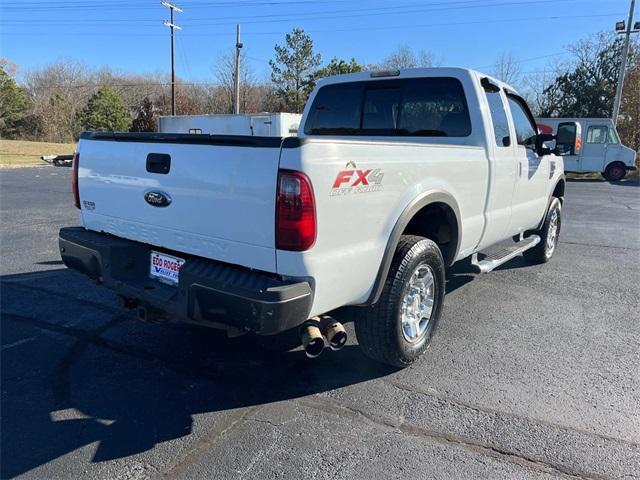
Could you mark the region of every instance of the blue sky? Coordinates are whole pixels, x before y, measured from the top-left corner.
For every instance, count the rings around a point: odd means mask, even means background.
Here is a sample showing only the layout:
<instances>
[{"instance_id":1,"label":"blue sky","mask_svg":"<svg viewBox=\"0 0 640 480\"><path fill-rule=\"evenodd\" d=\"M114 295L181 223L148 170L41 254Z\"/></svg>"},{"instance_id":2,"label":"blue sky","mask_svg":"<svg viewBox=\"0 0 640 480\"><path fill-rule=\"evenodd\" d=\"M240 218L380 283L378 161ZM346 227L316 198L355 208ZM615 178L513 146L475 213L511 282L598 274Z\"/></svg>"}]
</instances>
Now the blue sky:
<instances>
[{"instance_id":1,"label":"blue sky","mask_svg":"<svg viewBox=\"0 0 640 480\"><path fill-rule=\"evenodd\" d=\"M178 76L191 82L214 82L213 69L219 56L231 50L235 42L235 22L241 22L246 53L256 78L267 78L274 44L283 42L285 33L296 27L303 28L312 35L317 50L327 62L331 57L354 58L363 63L377 63L401 43L430 51L446 66L467 66L489 71L499 52L511 52L526 73L541 70L555 56L560 58L565 46L595 32L613 29L614 21L626 19L630 0L367 0L174 0L185 11L176 15L176 22L184 27L176 35L176 66ZM0 8L0 54L18 64L23 72L63 57L74 58L95 67L106 66L119 70L139 73L169 71L169 30L161 24L169 16L158 0L2 0Z\"/></svg>"}]
</instances>

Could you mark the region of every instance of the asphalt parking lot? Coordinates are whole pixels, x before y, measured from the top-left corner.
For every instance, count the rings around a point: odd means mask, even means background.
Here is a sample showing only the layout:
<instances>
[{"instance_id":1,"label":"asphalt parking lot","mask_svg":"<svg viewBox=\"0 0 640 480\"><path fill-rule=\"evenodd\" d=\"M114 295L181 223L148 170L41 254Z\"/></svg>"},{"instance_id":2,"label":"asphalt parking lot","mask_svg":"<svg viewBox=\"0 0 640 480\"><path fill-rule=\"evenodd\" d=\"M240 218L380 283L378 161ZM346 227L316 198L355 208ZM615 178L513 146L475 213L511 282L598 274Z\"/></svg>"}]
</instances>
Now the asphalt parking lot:
<instances>
[{"instance_id":1,"label":"asphalt parking lot","mask_svg":"<svg viewBox=\"0 0 640 480\"><path fill-rule=\"evenodd\" d=\"M2 376L1 477L125 479L151 478L320 479L457 478L640 478L640 189L637 182L572 181L567 187L561 242L553 260L545 266L528 266L519 258L482 277L457 266L448 275L446 306L438 335L422 360L407 370L397 371L369 362L360 352L352 336L348 346L338 352L327 351L317 360L307 360L300 350L280 355L266 352L248 337L229 340L212 330L180 325L144 324L119 307L116 296L61 266L56 244L58 227L78 223L71 199L68 169L45 167L0 170Z\"/></svg>"}]
</instances>

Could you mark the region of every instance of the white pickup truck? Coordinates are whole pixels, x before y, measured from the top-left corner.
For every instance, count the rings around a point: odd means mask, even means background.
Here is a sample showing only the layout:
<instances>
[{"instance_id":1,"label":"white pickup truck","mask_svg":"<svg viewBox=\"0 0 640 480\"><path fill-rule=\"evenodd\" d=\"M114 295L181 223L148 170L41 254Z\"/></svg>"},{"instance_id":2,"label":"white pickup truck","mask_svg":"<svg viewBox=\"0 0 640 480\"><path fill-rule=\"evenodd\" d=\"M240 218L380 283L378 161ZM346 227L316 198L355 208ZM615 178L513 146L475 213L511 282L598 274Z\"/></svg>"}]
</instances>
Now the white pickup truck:
<instances>
[{"instance_id":1,"label":"white pickup truck","mask_svg":"<svg viewBox=\"0 0 640 480\"><path fill-rule=\"evenodd\" d=\"M579 125L571 121L561 126L564 144L549 148L552 135L538 133L533 116L523 99L508 85L475 71L456 68L434 68L341 75L319 81L304 110L299 137L281 138L176 134L83 132L73 164L73 191L82 226L60 229L59 246L64 263L119 293L127 307L137 308L141 318L174 318L226 330L231 335L248 332L266 336L296 331L309 357L318 355L326 344L338 350L347 339L340 318L354 320L357 339L367 356L401 368L414 362L428 346L441 315L445 291L445 268L468 256L479 272L486 272L522 252L533 262L546 262L554 253L560 229L565 182L561 155L579 150ZM482 254L483 250L507 239L516 243L497 255Z\"/></svg>"}]
</instances>

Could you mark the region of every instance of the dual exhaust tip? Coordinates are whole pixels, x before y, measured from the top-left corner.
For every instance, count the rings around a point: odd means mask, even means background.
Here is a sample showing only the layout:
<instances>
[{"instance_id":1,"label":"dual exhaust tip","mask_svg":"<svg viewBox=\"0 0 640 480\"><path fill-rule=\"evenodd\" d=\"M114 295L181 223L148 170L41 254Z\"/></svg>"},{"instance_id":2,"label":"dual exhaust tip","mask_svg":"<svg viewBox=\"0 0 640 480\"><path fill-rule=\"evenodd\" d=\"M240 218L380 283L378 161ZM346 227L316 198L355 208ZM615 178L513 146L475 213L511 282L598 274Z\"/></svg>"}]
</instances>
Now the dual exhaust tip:
<instances>
[{"instance_id":1,"label":"dual exhaust tip","mask_svg":"<svg viewBox=\"0 0 640 480\"><path fill-rule=\"evenodd\" d=\"M323 317L319 319L317 318L310 319L301 326L300 333L302 345L308 358L316 358L322 353L326 344L334 351L340 350L345 346L347 339L347 334L343 325L339 322L330 317Z\"/></svg>"}]
</instances>

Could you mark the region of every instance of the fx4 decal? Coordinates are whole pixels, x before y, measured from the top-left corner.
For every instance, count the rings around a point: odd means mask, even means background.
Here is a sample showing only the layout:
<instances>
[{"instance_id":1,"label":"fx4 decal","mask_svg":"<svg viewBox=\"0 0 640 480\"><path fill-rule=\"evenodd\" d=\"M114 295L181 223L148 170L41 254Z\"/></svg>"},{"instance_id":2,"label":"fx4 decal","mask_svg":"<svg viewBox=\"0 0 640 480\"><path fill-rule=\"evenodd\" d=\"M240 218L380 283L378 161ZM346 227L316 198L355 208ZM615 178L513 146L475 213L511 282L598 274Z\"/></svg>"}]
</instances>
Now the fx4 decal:
<instances>
[{"instance_id":1,"label":"fx4 decal","mask_svg":"<svg viewBox=\"0 0 640 480\"><path fill-rule=\"evenodd\" d=\"M346 169L338 172L331 189L330 196L338 196L347 195L352 193L356 194L374 192L382 190L382 182L384 175L381 169ZM346 165L354 165L352 161Z\"/></svg>"}]
</instances>

